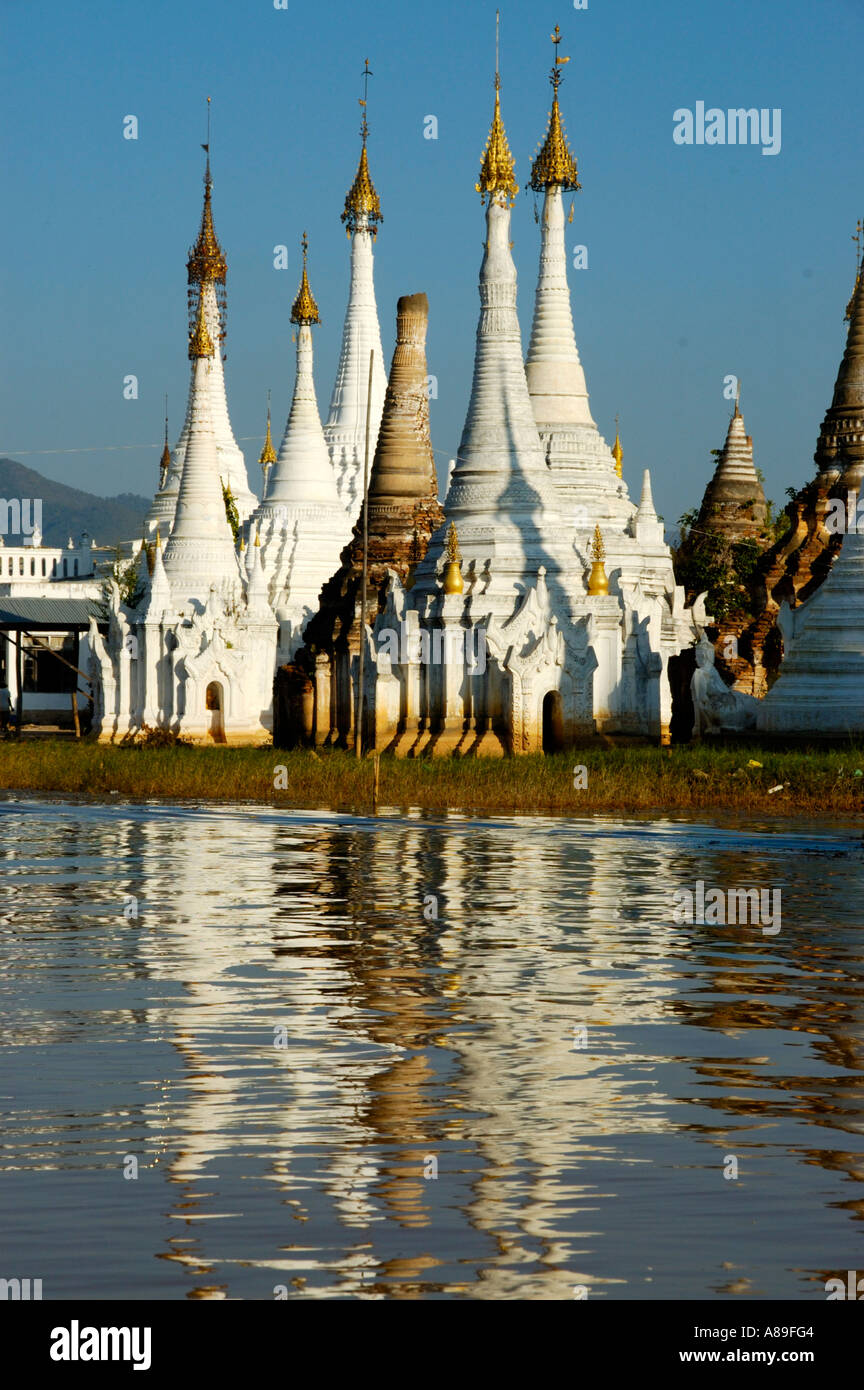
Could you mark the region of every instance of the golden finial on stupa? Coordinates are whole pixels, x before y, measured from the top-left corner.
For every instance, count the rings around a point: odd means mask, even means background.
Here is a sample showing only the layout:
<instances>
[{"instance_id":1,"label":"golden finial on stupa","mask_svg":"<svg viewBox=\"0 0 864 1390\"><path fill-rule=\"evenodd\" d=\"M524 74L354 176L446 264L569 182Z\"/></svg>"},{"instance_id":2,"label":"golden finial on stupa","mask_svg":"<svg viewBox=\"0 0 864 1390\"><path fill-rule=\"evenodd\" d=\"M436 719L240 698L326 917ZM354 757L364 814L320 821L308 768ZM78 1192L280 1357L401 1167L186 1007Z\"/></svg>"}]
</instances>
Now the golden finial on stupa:
<instances>
[{"instance_id":1,"label":"golden finial on stupa","mask_svg":"<svg viewBox=\"0 0 864 1390\"><path fill-rule=\"evenodd\" d=\"M300 325L320 324L320 318L317 304L311 292L308 278L307 267L308 239L304 230L302 239L303 267L300 287L291 310L290 322Z\"/></svg>"},{"instance_id":2,"label":"golden finial on stupa","mask_svg":"<svg viewBox=\"0 0 864 1390\"><path fill-rule=\"evenodd\" d=\"M492 125L482 157L479 183L475 183L475 190L481 194L481 201L485 202L487 195L491 198L496 194L504 194L511 208L520 188L514 179L515 160L510 151L500 112L500 78L498 58L498 38L499 12L496 11L496 48L495 101Z\"/></svg>"},{"instance_id":3,"label":"golden finial on stupa","mask_svg":"<svg viewBox=\"0 0 864 1390\"><path fill-rule=\"evenodd\" d=\"M377 223L383 221L379 198L372 182L369 170L367 150L368 124L366 114L368 91L368 78L373 75L366 59L364 70L364 98L359 100L363 113L361 128L362 145L360 159L354 181L347 195L341 219L346 225L346 231L349 236L360 226L372 232L373 238L377 233Z\"/></svg>"},{"instance_id":4,"label":"golden finial on stupa","mask_svg":"<svg viewBox=\"0 0 864 1390\"><path fill-rule=\"evenodd\" d=\"M272 442L271 427L270 394L268 389L268 398L266 432L264 445L259 458L259 464L265 471L265 479L266 477L266 472L272 464L276 462L277 456Z\"/></svg>"},{"instance_id":5,"label":"golden finial on stupa","mask_svg":"<svg viewBox=\"0 0 864 1390\"><path fill-rule=\"evenodd\" d=\"M213 355L214 351L213 343L205 321L204 312L203 292L199 292L197 314L195 324L190 334L189 341L189 355L190 359L209 357Z\"/></svg>"},{"instance_id":6,"label":"golden finial on stupa","mask_svg":"<svg viewBox=\"0 0 864 1390\"><path fill-rule=\"evenodd\" d=\"M861 280L862 266L862 243L864 243L864 224L860 218L856 225L856 230L852 237L856 244L856 276L852 294L847 304L843 322L847 322L851 320L854 301Z\"/></svg>"},{"instance_id":7,"label":"golden finial on stupa","mask_svg":"<svg viewBox=\"0 0 864 1390\"><path fill-rule=\"evenodd\" d=\"M160 461L160 489L163 487L171 464L171 456L168 438L167 394L166 397L166 404L165 427L164 445Z\"/></svg>"},{"instance_id":8,"label":"golden finial on stupa","mask_svg":"<svg viewBox=\"0 0 864 1390\"><path fill-rule=\"evenodd\" d=\"M555 57L550 79L553 89L553 102L545 139L533 161L529 186L537 192L551 186L560 186L562 190L577 191L581 188L578 179L577 164L568 144L561 119L558 97L558 88L562 79L561 67L569 61L569 57L558 57L557 47L561 40L559 28L557 24L551 37L555 48Z\"/></svg>"},{"instance_id":9,"label":"golden finial on stupa","mask_svg":"<svg viewBox=\"0 0 864 1390\"><path fill-rule=\"evenodd\" d=\"M214 230L211 204L212 182L209 159L209 146L210 100L208 96L208 141L202 147L207 155L204 179L205 193L201 224L198 239L190 251L187 266L189 284L202 284L206 282L226 282L227 262Z\"/></svg>"},{"instance_id":10,"label":"golden finial on stupa","mask_svg":"<svg viewBox=\"0 0 864 1390\"><path fill-rule=\"evenodd\" d=\"M604 564L605 552L605 547L598 523L595 527L594 537L590 547L590 551L593 561L588 583L588 594L592 596L607 595L609 591L609 583Z\"/></svg>"},{"instance_id":11,"label":"golden finial on stupa","mask_svg":"<svg viewBox=\"0 0 864 1390\"><path fill-rule=\"evenodd\" d=\"M447 558L443 578L443 590L445 594L457 594L463 592L464 584L461 568L461 558L458 547L458 538L455 524L451 522L447 535L445 551Z\"/></svg>"},{"instance_id":12,"label":"golden finial on stupa","mask_svg":"<svg viewBox=\"0 0 864 1390\"><path fill-rule=\"evenodd\" d=\"M614 443L611 451L615 462L615 470L616 474L619 479L623 478L622 462L623 456L623 451L620 440L618 426L618 418L616 415L616 434Z\"/></svg>"},{"instance_id":13,"label":"golden finial on stupa","mask_svg":"<svg viewBox=\"0 0 864 1390\"><path fill-rule=\"evenodd\" d=\"M256 548L260 548L260 526L256 525L256 529L255 538L254 544Z\"/></svg>"}]
</instances>

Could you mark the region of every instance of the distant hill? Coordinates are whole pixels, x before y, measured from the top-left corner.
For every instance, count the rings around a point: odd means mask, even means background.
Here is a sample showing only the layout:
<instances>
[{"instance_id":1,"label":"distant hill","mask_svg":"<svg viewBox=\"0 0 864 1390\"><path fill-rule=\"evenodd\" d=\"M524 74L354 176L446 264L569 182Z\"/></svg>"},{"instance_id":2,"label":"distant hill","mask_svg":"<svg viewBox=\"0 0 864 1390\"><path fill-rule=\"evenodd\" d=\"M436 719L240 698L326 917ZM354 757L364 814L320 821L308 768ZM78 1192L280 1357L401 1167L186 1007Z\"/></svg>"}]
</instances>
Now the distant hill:
<instances>
[{"instance_id":1,"label":"distant hill","mask_svg":"<svg viewBox=\"0 0 864 1390\"><path fill-rule=\"evenodd\" d=\"M70 536L77 542L82 532L86 532L98 545L109 546L140 536L143 518L151 504L151 499L128 493L105 498L56 482L9 458L0 458L0 500L41 499L43 542L47 545L64 545ZM21 544L21 535L1 533L5 545ZM0 529L6 525L7 515L5 506L0 506Z\"/></svg>"}]
</instances>

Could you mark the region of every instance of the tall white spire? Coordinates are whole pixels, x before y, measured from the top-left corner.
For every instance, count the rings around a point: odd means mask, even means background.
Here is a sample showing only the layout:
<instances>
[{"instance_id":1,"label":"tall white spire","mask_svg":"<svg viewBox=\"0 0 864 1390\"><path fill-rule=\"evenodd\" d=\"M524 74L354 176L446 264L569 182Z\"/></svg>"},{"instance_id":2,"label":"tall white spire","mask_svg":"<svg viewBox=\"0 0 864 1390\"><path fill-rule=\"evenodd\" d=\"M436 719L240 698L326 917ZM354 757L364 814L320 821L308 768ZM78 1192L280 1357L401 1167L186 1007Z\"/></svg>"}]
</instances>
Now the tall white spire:
<instances>
[{"instance_id":1,"label":"tall white spire","mask_svg":"<svg viewBox=\"0 0 864 1390\"><path fill-rule=\"evenodd\" d=\"M313 347L312 326L320 322L317 304L312 294L308 279L307 260L308 242L303 234L303 269L300 287L291 310L291 322L297 325L296 374L292 404L275 464L269 478L267 494L256 515L261 519L272 514L275 509L302 504L330 507L341 506L336 481L319 415L313 372ZM351 531L346 518L342 523L343 541Z\"/></svg>"},{"instance_id":2,"label":"tall white spire","mask_svg":"<svg viewBox=\"0 0 864 1390\"><path fill-rule=\"evenodd\" d=\"M212 346L211 367L207 380L211 418L216 448L216 475L230 487L241 522L249 516L258 502L249 487L245 459L234 438L228 410L221 345L225 335L224 289L227 273L227 261L215 234L212 216L212 183L208 152L204 179L205 191L201 225L198 238L190 253L187 265L190 298L197 312L198 302L203 302L204 318ZM196 367L193 361L184 425L146 520L150 535L159 526L165 535L173 525L183 467L192 424L192 401Z\"/></svg>"},{"instance_id":3,"label":"tall white spire","mask_svg":"<svg viewBox=\"0 0 864 1390\"><path fill-rule=\"evenodd\" d=\"M276 461L269 475L267 493L253 517L253 527L260 532L260 559L270 598L280 622L280 661L289 661L299 645L306 620L317 608L321 588L339 566L340 551L351 534L351 521L339 497L334 472L320 420L314 383L312 326L319 322L318 308L310 288L307 269L307 239L303 235L303 276L291 313L291 322L297 325L296 377L291 408Z\"/></svg>"},{"instance_id":4,"label":"tall white spire","mask_svg":"<svg viewBox=\"0 0 864 1390\"><path fill-rule=\"evenodd\" d=\"M574 331L566 261L564 195L580 190L576 161L571 152L561 120L558 91L566 58L559 56L560 31L554 30L555 59L550 76L554 96L545 138L532 163L530 187L543 197L540 261L531 337L526 362L526 373L535 416L551 475L566 505L565 513L579 508L586 539L598 521L625 526L633 512L625 486L616 473L615 461L591 415L587 386Z\"/></svg>"},{"instance_id":5,"label":"tall white spire","mask_svg":"<svg viewBox=\"0 0 864 1390\"><path fill-rule=\"evenodd\" d=\"M240 574L231 530L227 518L217 466L216 444L211 415L211 394L209 376L213 369L213 344L206 321L202 296L195 328L190 336L189 353L193 368L187 444L173 527L165 549L164 570L174 600L181 604L206 604L211 587L226 589L240 584Z\"/></svg>"},{"instance_id":6,"label":"tall white spire","mask_svg":"<svg viewBox=\"0 0 864 1390\"><path fill-rule=\"evenodd\" d=\"M550 78L554 91L546 136L532 163L530 188L544 194L540 264L531 337L526 364L526 373L537 425L584 425L595 429L589 406L587 387L575 339L567 274L563 193L580 190L576 161L569 148L561 120L558 95L563 65L570 59L559 56L560 33L557 25L552 37L556 55Z\"/></svg>"},{"instance_id":7,"label":"tall white spire","mask_svg":"<svg viewBox=\"0 0 864 1390\"><path fill-rule=\"evenodd\" d=\"M587 386L576 343L567 276L562 185L554 184L545 187L542 220L540 263L531 336L526 362L526 375L537 424L550 432L557 426L581 425L596 429L590 410Z\"/></svg>"},{"instance_id":8,"label":"tall white spire","mask_svg":"<svg viewBox=\"0 0 864 1390\"><path fill-rule=\"evenodd\" d=\"M386 390L386 377L374 288L373 245L382 218L379 199L368 171L366 105L364 97L361 154L355 179L347 195L342 218L351 242L351 279L338 370L324 432L334 469L340 498L352 522L362 500L362 483L365 443L370 351L374 351L370 423L370 449L374 451Z\"/></svg>"},{"instance_id":9,"label":"tall white spire","mask_svg":"<svg viewBox=\"0 0 864 1390\"><path fill-rule=\"evenodd\" d=\"M506 606L543 567L551 587L564 566L570 563L561 545L562 525L558 498L548 474L528 392L517 311L517 275L510 248L511 205L518 189L513 176L513 163L500 113L500 82L496 72L495 108L477 190L488 203L486 214L487 234L479 284L481 307L477 330L472 391L462 437L445 504L446 523L456 522L464 574L473 574L481 586L474 605L486 605L493 594ZM447 532L442 526L432 539L425 563L418 568L418 583L427 582L443 551Z\"/></svg>"}]
</instances>

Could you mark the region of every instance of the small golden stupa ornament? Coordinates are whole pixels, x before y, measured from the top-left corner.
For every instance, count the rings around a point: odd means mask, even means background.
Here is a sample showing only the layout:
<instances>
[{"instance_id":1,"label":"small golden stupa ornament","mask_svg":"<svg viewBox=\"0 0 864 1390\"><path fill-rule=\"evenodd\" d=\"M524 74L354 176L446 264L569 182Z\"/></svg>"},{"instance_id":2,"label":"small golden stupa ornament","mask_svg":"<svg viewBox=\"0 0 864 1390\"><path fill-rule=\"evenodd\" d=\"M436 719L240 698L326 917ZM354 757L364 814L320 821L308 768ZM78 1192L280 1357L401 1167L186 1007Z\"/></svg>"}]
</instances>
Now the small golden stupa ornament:
<instances>
[{"instance_id":1,"label":"small golden stupa ornament","mask_svg":"<svg viewBox=\"0 0 864 1390\"><path fill-rule=\"evenodd\" d=\"M268 479L271 467L278 459L272 442L270 400L270 393L268 389L268 399L265 443L259 458L259 464L262 470L263 478L263 488L262 497L266 495Z\"/></svg>"},{"instance_id":2,"label":"small golden stupa ornament","mask_svg":"<svg viewBox=\"0 0 864 1390\"><path fill-rule=\"evenodd\" d=\"M609 595L609 583L604 564L605 548L599 525L596 525L593 539L590 549L593 561L588 583L588 592L589 596Z\"/></svg>"},{"instance_id":3,"label":"small golden stupa ornament","mask_svg":"<svg viewBox=\"0 0 864 1390\"><path fill-rule=\"evenodd\" d=\"M214 347L205 321L203 291L198 295L198 306L197 315L194 327L190 333L188 356L192 360L214 356Z\"/></svg>"},{"instance_id":4,"label":"small golden stupa ornament","mask_svg":"<svg viewBox=\"0 0 864 1390\"><path fill-rule=\"evenodd\" d=\"M455 526L451 521L447 536L446 547L447 560L443 577L443 590L445 594L455 594L462 593L464 589L464 583L461 568L461 558L458 548L458 538Z\"/></svg>"},{"instance_id":5,"label":"small golden stupa ornament","mask_svg":"<svg viewBox=\"0 0 864 1390\"><path fill-rule=\"evenodd\" d=\"M307 265L308 247L308 239L305 230L302 237L303 270L300 287L291 309L290 321L295 324L309 326L320 323L320 319L318 307L310 288Z\"/></svg>"},{"instance_id":6,"label":"small golden stupa ornament","mask_svg":"<svg viewBox=\"0 0 864 1390\"><path fill-rule=\"evenodd\" d=\"M171 466L171 453L168 440L168 429L167 394L166 397L165 434L163 450L160 461L160 477L159 486L160 490L163 488Z\"/></svg>"}]
</instances>

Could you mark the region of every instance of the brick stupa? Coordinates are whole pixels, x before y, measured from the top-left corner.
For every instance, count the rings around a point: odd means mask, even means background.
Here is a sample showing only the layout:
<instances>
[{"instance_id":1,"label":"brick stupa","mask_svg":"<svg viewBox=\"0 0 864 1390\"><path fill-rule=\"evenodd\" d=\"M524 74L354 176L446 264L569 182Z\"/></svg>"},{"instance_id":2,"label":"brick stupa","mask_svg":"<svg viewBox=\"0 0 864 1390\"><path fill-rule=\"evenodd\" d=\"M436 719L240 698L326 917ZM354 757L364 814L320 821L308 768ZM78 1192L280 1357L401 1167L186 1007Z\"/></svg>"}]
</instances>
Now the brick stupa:
<instances>
[{"instance_id":1,"label":"brick stupa","mask_svg":"<svg viewBox=\"0 0 864 1390\"><path fill-rule=\"evenodd\" d=\"M316 742L350 742L353 736L356 672L363 622L371 624L383 609L390 570L409 588L414 567L424 557L431 535L442 523L430 431L425 345L429 302L423 292L398 299L396 340L369 484L368 515L368 567L366 593L362 603L363 537L362 506L337 572L322 588L319 609L306 625L304 643L293 664L277 673L278 737L289 744L310 736L312 721Z\"/></svg>"}]
</instances>

